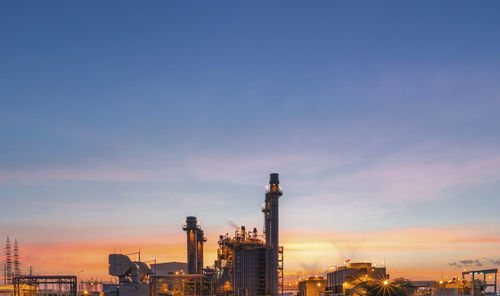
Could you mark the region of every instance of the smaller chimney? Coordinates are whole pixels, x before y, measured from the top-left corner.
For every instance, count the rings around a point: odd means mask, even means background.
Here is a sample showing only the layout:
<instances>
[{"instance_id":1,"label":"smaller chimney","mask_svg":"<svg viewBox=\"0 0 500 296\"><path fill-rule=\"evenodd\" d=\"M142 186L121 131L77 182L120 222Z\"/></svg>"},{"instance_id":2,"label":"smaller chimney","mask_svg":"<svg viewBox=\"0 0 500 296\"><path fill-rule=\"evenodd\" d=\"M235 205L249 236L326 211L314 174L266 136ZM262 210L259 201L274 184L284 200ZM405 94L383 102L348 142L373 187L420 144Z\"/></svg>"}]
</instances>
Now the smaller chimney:
<instances>
[{"instance_id":1,"label":"smaller chimney","mask_svg":"<svg viewBox=\"0 0 500 296\"><path fill-rule=\"evenodd\" d=\"M196 217L192 216L186 217L186 224L183 226L183 230L186 231L187 237L187 256L188 274L197 274L198 272L198 232L201 230L198 225ZM200 263L203 264L203 262Z\"/></svg>"}]
</instances>

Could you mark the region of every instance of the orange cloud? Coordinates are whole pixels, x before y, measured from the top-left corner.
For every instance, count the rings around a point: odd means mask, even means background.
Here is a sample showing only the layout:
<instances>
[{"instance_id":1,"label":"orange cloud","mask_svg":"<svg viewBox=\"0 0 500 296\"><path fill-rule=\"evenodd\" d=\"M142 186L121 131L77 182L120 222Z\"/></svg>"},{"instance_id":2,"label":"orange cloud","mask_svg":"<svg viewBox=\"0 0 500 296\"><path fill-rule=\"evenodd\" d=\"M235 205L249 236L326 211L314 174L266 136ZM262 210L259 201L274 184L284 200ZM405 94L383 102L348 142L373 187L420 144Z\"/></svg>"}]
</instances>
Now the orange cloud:
<instances>
[{"instance_id":1,"label":"orange cloud","mask_svg":"<svg viewBox=\"0 0 500 296\"><path fill-rule=\"evenodd\" d=\"M475 256L499 256L500 235L497 230L476 226L447 226L439 227L395 229L372 231L325 231L306 229L282 229L281 241L285 248L285 275L293 280L297 276L323 274L329 267L343 264L344 260L349 258L353 261L369 261L378 265L385 261L392 276L402 276L418 279L436 278L444 268L446 275L455 275L457 271L448 266L448 262ZM152 260L156 258L157 262L178 261L185 261L186 250L184 233L180 232L169 235L161 233L133 236L123 236L119 238L93 239L87 236L83 239L63 242L30 242L21 244L21 252L24 270L31 265L36 273L78 274L85 277L107 277L107 255L113 252L130 253L141 250L141 260ZM216 256L217 242L209 237L205 250L205 264L210 266Z\"/></svg>"}]
</instances>

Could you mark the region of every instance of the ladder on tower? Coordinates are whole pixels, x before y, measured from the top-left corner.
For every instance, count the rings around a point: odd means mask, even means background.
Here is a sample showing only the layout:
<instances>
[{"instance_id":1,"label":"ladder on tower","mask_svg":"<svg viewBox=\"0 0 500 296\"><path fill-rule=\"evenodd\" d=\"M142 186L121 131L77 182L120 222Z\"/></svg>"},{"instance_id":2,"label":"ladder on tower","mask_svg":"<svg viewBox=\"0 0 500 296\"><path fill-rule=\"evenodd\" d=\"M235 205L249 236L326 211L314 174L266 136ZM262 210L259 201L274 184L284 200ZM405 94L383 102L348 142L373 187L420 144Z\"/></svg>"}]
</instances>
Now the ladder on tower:
<instances>
[{"instance_id":1,"label":"ladder on tower","mask_svg":"<svg viewBox=\"0 0 500 296\"><path fill-rule=\"evenodd\" d=\"M283 246L279 246L278 251L278 281L280 293L280 295L283 295L284 293L284 261L283 250Z\"/></svg>"}]
</instances>

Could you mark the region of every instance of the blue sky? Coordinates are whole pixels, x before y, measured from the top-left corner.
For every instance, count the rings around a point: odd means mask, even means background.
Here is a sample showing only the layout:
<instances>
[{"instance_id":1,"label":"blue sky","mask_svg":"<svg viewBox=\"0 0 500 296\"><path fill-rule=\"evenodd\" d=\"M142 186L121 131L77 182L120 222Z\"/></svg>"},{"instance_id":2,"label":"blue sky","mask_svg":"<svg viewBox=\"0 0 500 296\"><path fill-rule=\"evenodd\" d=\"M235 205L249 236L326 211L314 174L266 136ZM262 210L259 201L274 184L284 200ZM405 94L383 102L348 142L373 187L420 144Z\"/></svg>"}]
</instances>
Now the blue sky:
<instances>
[{"instance_id":1,"label":"blue sky","mask_svg":"<svg viewBox=\"0 0 500 296\"><path fill-rule=\"evenodd\" d=\"M259 210L269 172L280 172L285 194L281 204L283 231L360 233L427 228L432 229L470 227L475 236L492 238L495 243L479 243L449 259L437 253L420 254L434 270L448 268L448 261L500 257L500 253L483 251L500 245L498 209L500 186L500 54L500 5L496 1L344 2L321 1L313 3L290 1L225 2L157 1L148 3L87 1L75 2L8 1L0 3L0 188L2 233L33 244L113 237L119 245L124 236L180 232L180 224L186 215L196 214L205 226L212 245L220 231L231 232L231 223L261 226L262 218ZM356 239L342 252L331 255L338 260L356 253L359 261L391 256L391 249L354 252Z\"/></svg>"}]
</instances>

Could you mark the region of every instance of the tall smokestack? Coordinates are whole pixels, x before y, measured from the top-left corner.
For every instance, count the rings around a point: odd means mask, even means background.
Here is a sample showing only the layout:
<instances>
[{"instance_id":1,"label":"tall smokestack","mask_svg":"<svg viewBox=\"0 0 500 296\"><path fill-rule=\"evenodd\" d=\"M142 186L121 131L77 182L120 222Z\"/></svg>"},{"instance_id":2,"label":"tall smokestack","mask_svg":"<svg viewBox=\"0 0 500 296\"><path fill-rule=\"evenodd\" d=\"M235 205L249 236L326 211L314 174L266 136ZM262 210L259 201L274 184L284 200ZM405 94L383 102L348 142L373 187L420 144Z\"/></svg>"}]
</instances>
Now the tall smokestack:
<instances>
[{"instance_id":1,"label":"tall smokestack","mask_svg":"<svg viewBox=\"0 0 500 296\"><path fill-rule=\"evenodd\" d=\"M183 227L183 230L186 231L187 237L187 258L188 274L196 274L198 269L197 256L197 243L198 235L197 233L199 229L196 217L190 216L186 218L186 223Z\"/></svg>"},{"instance_id":2,"label":"tall smokestack","mask_svg":"<svg viewBox=\"0 0 500 296\"><path fill-rule=\"evenodd\" d=\"M273 172L270 176L269 187L265 196L265 206L263 210L265 219L265 231L267 254L266 279L266 289L268 294L273 296L278 295L278 263L279 241L279 214L278 201L282 194L279 184L279 175Z\"/></svg>"},{"instance_id":3,"label":"tall smokestack","mask_svg":"<svg viewBox=\"0 0 500 296\"><path fill-rule=\"evenodd\" d=\"M197 272L198 274L202 274L203 272L203 264L204 266L203 257L203 250L204 242L206 242L206 237L205 239L203 230L199 229L197 232Z\"/></svg>"}]
</instances>

